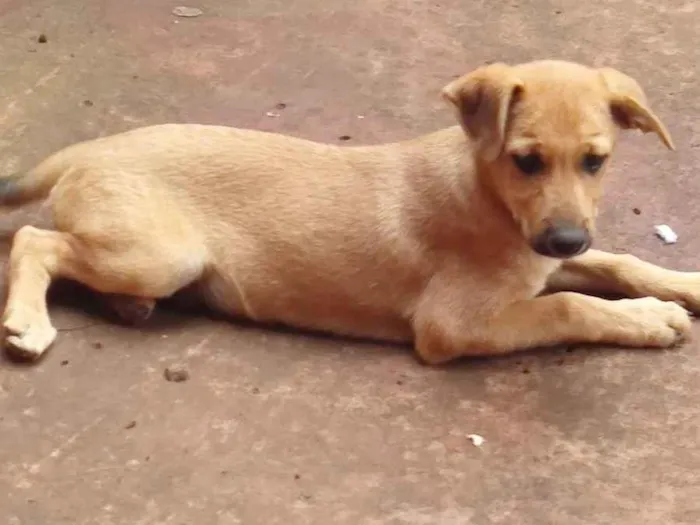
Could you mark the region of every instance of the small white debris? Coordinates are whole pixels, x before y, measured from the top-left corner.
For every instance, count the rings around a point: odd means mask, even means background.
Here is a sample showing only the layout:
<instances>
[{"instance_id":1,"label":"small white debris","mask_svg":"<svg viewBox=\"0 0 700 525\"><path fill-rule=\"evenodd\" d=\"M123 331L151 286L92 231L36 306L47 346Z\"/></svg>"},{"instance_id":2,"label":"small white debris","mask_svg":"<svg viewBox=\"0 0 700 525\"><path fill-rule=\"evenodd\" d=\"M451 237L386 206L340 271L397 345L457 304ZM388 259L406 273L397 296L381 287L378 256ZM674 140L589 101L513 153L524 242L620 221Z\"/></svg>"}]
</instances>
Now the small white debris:
<instances>
[{"instance_id":1,"label":"small white debris","mask_svg":"<svg viewBox=\"0 0 700 525\"><path fill-rule=\"evenodd\" d=\"M366 117L363 115L357 115L357 119L363 119Z\"/></svg>"},{"instance_id":2,"label":"small white debris","mask_svg":"<svg viewBox=\"0 0 700 525\"><path fill-rule=\"evenodd\" d=\"M176 16L181 17L185 17L189 18L201 16L204 13L201 9L193 7L180 6L173 8L172 13Z\"/></svg>"},{"instance_id":3,"label":"small white debris","mask_svg":"<svg viewBox=\"0 0 700 525\"><path fill-rule=\"evenodd\" d=\"M471 440L472 444L477 447L481 447L484 444L485 440L483 437L477 434L470 434L466 437Z\"/></svg>"},{"instance_id":4,"label":"small white debris","mask_svg":"<svg viewBox=\"0 0 700 525\"><path fill-rule=\"evenodd\" d=\"M654 226L655 234L666 244L673 244L677 242L678 238L677 234L666 224Z\"/></svg>"},{"instance_id":5,"label":"small white debris","mask_svg":"<svg viewBox=\"0 0 700 525\"><path fill-rule=\"evenodd\" d=\"M269 112L266 112L266 116L272 118L276 118L280 117L280 113L271 111L267 111Z\"/></svg>"}]
</instances>

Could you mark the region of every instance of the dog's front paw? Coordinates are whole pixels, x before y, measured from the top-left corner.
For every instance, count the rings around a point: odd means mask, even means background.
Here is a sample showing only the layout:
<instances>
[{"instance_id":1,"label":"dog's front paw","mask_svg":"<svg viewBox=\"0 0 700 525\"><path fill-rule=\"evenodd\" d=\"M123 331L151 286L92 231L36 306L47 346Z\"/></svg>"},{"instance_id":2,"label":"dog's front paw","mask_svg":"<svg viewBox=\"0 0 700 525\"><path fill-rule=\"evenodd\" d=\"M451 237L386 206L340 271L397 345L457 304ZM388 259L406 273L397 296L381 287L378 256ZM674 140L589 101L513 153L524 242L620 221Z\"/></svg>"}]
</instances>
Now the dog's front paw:
<instances>
[{"instance_id":1,"label":"dog's front paw","mask_svg":"<svg viewBox=\"0 0 700 525\"><path fill-rule=\"evenodd\" d=\"M25 308L16 308L6 312L2 323L5 330L5 343L7 351L12 357L25 360L36 360L49 348L56 338L57 332L48 319L40 314Z\"/></svg>"},{"instance_id":2,"label":"dog's front paw","mask_svg":"<svg viewBox=\"0 0 700 525\"><path fill-rule=\"evenodd\" d=\"M696 315L700 315L700 272L690 272L686 273L680 272L674 272L674 279L669 284L668 291L664 298L677 303L681 305L689 311Z\"/></svg>"},{"instance_id":3,"label":"dog's front paw","mask_svg":"<svg viewBox=\"0 0 700 525\"><path fill-rule=\"evenodd\" d=\"M676 345L689 338L691 330L691 321L687 310L675 302L671 301L664 301L651 297L637 299L627 299L618 301L619 314L614 320L610 319L611 336L612 342L625 346L646 348L668 348Z\"/></svg>"}]
</instances>

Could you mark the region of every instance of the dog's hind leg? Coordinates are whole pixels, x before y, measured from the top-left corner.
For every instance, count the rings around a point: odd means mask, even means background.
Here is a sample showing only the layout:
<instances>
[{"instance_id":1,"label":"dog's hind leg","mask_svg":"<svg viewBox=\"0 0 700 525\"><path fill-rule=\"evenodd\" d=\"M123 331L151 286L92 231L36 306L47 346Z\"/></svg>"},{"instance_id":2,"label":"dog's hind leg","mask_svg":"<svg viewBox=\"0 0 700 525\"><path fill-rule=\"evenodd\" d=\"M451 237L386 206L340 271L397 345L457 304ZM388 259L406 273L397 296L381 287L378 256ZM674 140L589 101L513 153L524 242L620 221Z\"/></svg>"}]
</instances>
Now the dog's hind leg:
<instances>
[{"instance_id":1,"label":"dog's hind leg","mask_svg":"<svg viewBox=\"0 0 700 525\"><path fill-rule=\"evenodd\" d=\"M166 297L197 279L202 272L204 258L195 250L165 245L161 239L151 239L146 235L135 239L132 243L111 245L103 239L99 242L89 242L70 233L42 230L26 225L15 234L9 260L8 277L8 296L2 323L6 331L6 342L9 351L19 357L35 359L41 356L55 340L56 333L48 314L46 294L51 281L56 278L65 278L79 282L99 292L134 297L137 303L148 305L155 299Z\"/></svg>"}]
</instances>

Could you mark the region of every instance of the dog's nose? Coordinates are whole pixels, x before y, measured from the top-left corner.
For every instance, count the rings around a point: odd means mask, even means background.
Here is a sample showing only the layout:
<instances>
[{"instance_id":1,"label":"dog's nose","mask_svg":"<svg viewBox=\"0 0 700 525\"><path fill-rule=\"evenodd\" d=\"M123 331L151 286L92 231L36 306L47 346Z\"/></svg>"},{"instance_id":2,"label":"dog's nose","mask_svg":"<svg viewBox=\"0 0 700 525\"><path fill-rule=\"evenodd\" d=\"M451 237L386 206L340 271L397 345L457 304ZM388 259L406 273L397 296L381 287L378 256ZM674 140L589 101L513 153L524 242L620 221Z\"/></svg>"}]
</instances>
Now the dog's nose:
<instances>
[{"instance_id":1,"label":"dog's nose","mask_svg":"<svg viewBox=\"0 0 700 525\"><path fill-rule=\"evenodd\" d=\"M569 258L580 254L586 251L591 245L591 238L589 232L585 229L577 226L567 225L562 225L548 228L536 238L533 244L534 250L544 256L559 258Z\"/></svg>"}]
</instances>

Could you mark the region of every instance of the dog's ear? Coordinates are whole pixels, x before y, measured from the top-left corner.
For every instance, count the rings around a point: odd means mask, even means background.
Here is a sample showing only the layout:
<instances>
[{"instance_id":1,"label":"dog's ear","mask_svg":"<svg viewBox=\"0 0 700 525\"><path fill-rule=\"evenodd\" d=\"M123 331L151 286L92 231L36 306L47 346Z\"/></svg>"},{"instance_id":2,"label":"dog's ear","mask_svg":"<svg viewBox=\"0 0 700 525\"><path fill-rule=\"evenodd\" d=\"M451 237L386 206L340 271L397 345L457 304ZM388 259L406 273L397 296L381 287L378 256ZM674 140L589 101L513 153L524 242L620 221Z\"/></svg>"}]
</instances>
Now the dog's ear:
<instances>
[{"instance_id":1,"label":"dog's ear","mask_svg":"<svg viewBox=\"0 0 700 525\"><path fill-rule=\"evenodd\" d=\"M486 160L491 161L499 156L503 148L511 105L517 95L523 88L523 83L515 74L511 67L502 63L495 63L477 69L470 73L456 79L442 89L442 96L455 106L459 113L460 122Z\"/></svg>"},{"instance_id":2,"label":"dog's ear","mask_svg":"<svg viewBox=\"0 0 700 525\"><path fill-rule=\"evenodd\" d=\"M646 96L639 84L632 78L612 68L603 68L599 70L610 95L610 106L613 117L617 125L623 129L638 129L644 133L655 132L669 150L675 150L673 142L669 133L661 121L648 106Z\"/></svg>"}]
</instances>

